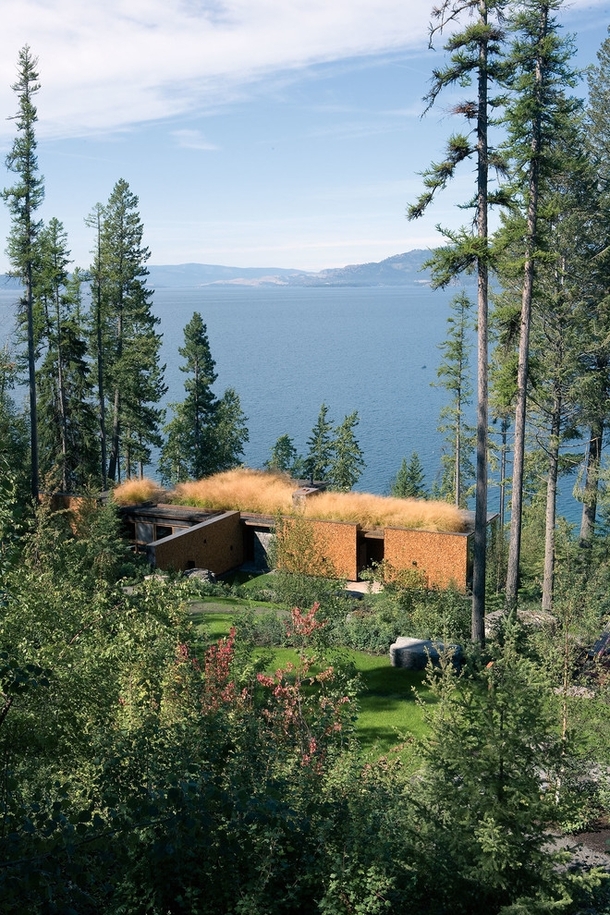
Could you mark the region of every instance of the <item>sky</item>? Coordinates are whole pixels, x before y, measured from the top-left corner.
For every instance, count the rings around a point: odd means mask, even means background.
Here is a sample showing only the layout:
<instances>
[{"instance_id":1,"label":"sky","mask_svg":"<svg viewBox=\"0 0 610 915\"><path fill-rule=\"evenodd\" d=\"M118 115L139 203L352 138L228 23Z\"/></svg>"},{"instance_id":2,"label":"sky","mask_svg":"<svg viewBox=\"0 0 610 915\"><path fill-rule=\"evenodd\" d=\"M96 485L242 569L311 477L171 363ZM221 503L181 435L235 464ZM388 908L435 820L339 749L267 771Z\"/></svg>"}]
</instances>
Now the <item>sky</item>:
<instances>
[{"instance_id":1,"label":"sky","mask_svg":"<svg viewBox=\"0 0 610 915\"><path fill-rule=\"evenodd\" d=\"M456 205L470 196L473 177L468 167L420 221L408 222L404 212L421 190L421 172L441 153L447 136L463 126L449 114L451 96L444 98L422 119L432 68L443 61L442 47L428 49L429 1L416 0L86 0L2 0L3 55L0 61L0 187L9 187L14 177L1 165L14 139L17 98L13 91L19 50L27 43L38 60L41 87L36 97L39 170L45 180L45 200L39 212L44 221L57 216L67 231L74 265L87 267L94 239L84 220L96 204L106 202L116 181L124 178L137 196L151 264L205 263L249 267L286 267L312 271L379 260L411 249L434 247L440 240L436 225L457 228L467 217ZM610 23L610 3L599 0L574 0L561 11L560 22L577 43L576 66L592 64ZM7 237L11 222L5 205L0 205L0 240ZM2 244L0 273L9 266Z\"/></svg>"}]
</instances>

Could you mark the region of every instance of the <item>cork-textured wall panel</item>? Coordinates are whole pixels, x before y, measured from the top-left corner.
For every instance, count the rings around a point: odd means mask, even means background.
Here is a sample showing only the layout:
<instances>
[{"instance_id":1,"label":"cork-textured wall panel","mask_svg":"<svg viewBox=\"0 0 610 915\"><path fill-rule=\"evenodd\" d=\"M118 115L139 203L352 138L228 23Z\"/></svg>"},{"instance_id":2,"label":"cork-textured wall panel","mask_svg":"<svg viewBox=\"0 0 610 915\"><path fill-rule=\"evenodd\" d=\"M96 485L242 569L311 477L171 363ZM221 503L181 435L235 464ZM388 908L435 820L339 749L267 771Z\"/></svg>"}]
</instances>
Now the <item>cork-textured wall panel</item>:
<instances>
[{"instance_id":1,"label":"cork-textured wall panel","mask_svg":"<svg viewBox=\"0 0 610 915\"><path fill-rule=\"evenodd\" d=\"M166 570L183 571L191 567L208 569L216 574L222 574L243 563L243 538L239 511L232 511L209 519L147 546L150 562L158 568Z\"/></svg>"},{"instance_id":2,"label":"cork-textured wall panel","mask_svg":"<svg viewBox=\"0 0 610 915\"><path fill-rule=\"evenodd\" d=\"M338 577L350 580L357 580L357 535L358 527L355 523L314 520L309 520L313 530L315 546L322 560L327 560L330 564Z\"/></svg>"},{"instance_id":3,"label":"cork-textured wall panel","mask_svg":"<svg viewBox=\"0 0 610 915\"><path fill-rule=\"evenodd\" d=\"M468 551L469 535L390 528L386 528L384 534L385 545L384 556L388 563L396 569L417 570L424 576L426 587L446 588L453 583L460 591L466 591L468 579Z\"/></svg>"}]
</instances>

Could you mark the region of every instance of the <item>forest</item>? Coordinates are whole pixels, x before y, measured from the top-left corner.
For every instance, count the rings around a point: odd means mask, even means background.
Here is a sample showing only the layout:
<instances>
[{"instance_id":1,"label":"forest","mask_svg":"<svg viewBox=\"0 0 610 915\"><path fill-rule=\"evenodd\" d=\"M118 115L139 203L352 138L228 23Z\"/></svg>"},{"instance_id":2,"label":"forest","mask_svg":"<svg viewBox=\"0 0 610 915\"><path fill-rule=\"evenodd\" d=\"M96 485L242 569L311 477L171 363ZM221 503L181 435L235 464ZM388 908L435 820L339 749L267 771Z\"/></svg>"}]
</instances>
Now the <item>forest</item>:
<instances>
[{"instance_id":1,"label":"forest","mask_svg":"<svg viewBox=\"0 0 610 915\"><path fill-rule=\"evenodd\" d=\"M248 432L237 391L213 392L216 374L204 320L197 312L183 331L184 401L161 409L165 388L138 198L123 178L89 214L93 258L87 269L74 268L62 222L37 218L45 192L37 157L38 60L26 44L17 65L15 139L5 162L12 182L2 193L12 218L6 253L20 288L17 346L1 353L0 387L0 909L12 913L110 913L276 915L282 913L451 915L610 912L609 859L597 865L576 852L580 833L606 829L610 807L608 465L605 456L610 410L610 40L602 41L596 65L582 75L572 65L575 47L558 23L562 0L442 0L431 12L430 43L445 52L423 105L428 118L448 95L453 116L465 124L421 175L422 194L407 207L407 218L418 219L463 167L473 178L469 220L429 257L434 285L449 286L465 273L476 277L476 303L457 285L437 380L448 396L441 420L447 443L441 483L428 494L416 451L397 471L393 495L474 504L473 594L425 589L418 575L394 575L382 563L366 573L375 587L357 601L316 562L305 531L278 518L272 555L278 569L260 579L237 575L219 583L182 575L154 575L123 537L115 494L151 466L167 486L239 466ZM287 433L272 446L267 468L349 491L358 480L364 459L356 438L357 412L335 425L324 402L302 457ZM362 711L374 683L362 671L362 658L387 660L389 646L400 634L432 639L448 646L405 693L383 697L412 717L382 745L368 737ZM557 515L557 482L581 464L582 522L576 531ZM487 482L492 471L503 481L501 516L491 535L487 523ZM476 326L476 384L472 380L468 339ZM78 496L72 510L58 510L55 495ZM27 411L19 409L14 388L27 385ZM219 637L212 627L212 607L227 621ZM465 422L469 403L476 403L476 427ZM297 557L290 572L277 559Z\"/></svg>"}]
</instances>

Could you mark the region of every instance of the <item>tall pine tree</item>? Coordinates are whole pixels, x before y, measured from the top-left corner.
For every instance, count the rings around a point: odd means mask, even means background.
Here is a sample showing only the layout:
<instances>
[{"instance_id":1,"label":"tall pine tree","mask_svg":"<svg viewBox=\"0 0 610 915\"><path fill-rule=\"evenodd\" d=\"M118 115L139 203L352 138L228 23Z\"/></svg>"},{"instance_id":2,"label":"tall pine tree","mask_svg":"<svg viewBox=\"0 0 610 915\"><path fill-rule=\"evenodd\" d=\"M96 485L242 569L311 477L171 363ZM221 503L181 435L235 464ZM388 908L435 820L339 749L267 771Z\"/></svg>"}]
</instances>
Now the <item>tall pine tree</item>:
<instances>
[{"instance_id":1,"label":"tall pine tree","mask_svg":"<svg viewBox=\"0 0 610 915\"><path fill-rule=\"evenodd\" d=\"M41 222L34 217L44 197L44 179L39 175L36 151L37 145L35 130L37 115L34 98L40 87L37 69L38 61L32 54L29 46L25 45L19 52L17 81L12 87L18 98L19 108L14 118L17 126L17 136L6 159L6 167L18 177L16 183L3 191L3 197L9 207L12 223L7 249L13 274L22 281L24 288L22 303L27 323L27 343L30 419L31 492L35 501L39 497L39 475L35 337L34 326L34 285L38 259L37 245Z\"/></svg>"},{"instance_id":2,"label":"tall pine tree","mask_svg":"<svg viewBox=\"0 0 610 915\"><path fill-rule=\"evenodd\" d=\"M489 209L491 204L504 202L504 195L490 189L490 170L492 166L502 167L502 162L490 144L489 129L499 103L490 93L491 87L503 79L503 19L507 0L446 0L433 10L431 40L462 23L464 28L452 32L445 46L451 57L447 66L433 70L432 87L427 97L429 109L444 90L456 86L476 86L475 98L466 98L452 110L466 118L469 132L450 136L444 159L423 173L425 191L407 211L409 219L420 217L440 190L453 178L459 165L474 156L476 164L476 183L474 197L469 203L475 210L474 231L445 232L449 245L436 251L431 263L437 287L446 285L463 269L475 269L477 277L477 424L476 449L476 490L473 568L472 639L484 643L487 527L488 426L488 332L490 248L489 241Z\"/></svg>"},{"instance_id":3,"label":"tall pine tree","mask_svg":"<svg viewBox=\"0 0 610 915\"><path fill-rule=\"evenodd\" d=\"M158 405L166 390L164 382L164 367L159 364L161 337L156 330L159 320L152 312L152 291L147 285L149 250L143 244L143 228L138 209L139 202L124 179L120 179L116 184L105 206L94 211L99 217L99 232L91 272L93 280L91 335L94 353L103 386L98 386L100 412L106 419L106 435L109 446L107 476L112 482L120 479L122 469L129 478L135 471L142 475L144 465L151 461L151 448L161 445L160 428L164 410Z\"/></svg>"},{"instance_id":4,"label":"tall pine tree","mask_svg":"<svg viewBox=\"0 0 610 915\"><path fill-rule=\"evenodd\" d=\"M170 405L174 415L165 428L165 441L162 448L159 469L163 480L169 484L192 478L196 479L238 466L248 437L246 422L237 393L230 387L219 400L212 390L217 376L205 325L200 314L196 312L184 329L184 345L178 349L185 362L179 367L187 376L184 386L187 397L181 402Z\"/></svg>"},{"instance_id":5,"label":"tall pine tree","mask_svg":"<svg viewBox=\"0 0 610 915\"><path fill-rule=\"evenodd\" d=\"M76 492L97 475L97 446L95 432L95 414L91 399L92 388L81 308L81 276L78 270L69 275L70 256L65 229L60 221L54 218L40 231L39 244L40 260L35 292L36 305L41 316L40 345L42 360L37 372L40 425L40 464L42 472L48 475L54 468L58 471L56 484L65 492Z\"/></svg>"},{"instance_id":6,"label":"tall pine tree","mask_svg":"<svg viewBox=\"0 0 610 915\"><path fill-rule=\"evenodd\" d=\"M444 356L437 372L438 381L435 386L444 388L450 396L450 402L441 409L439 431L445 434L448 449L442 456L442 472L439 495L461 508L465 508L469 485L475 473L472 462L473 440L473 429L465 420L465 410L472 400L472 387L469 370L469 355L473 329L470 314L471 303L467 295L463 292L454 298L451 306L452 312L447 321L448 331L446 340L439 346Z\"/></svg>"},{"instance_id":7,"label":"tall pine tree","mask_svg":"<svg viewBox=\"0 0 610 915\"><path fill-rule=\"evenodd\" d=\"M561 153L556 142L576 104L565 96L565 88L574 85L575 77L568 64L572 51L571 43L559 36L559 26L553 14L562 4L562 0L525 0L511 19L510 27L513 38L510 56L507 60L507 83L510 93L505 115L509 138L505 151L513 171L513 198L522 211L515 223L515 230L523 240L522 248L523 268L515 417L515 435L510 534L506 590L506 602L509 609L516 608L520 557L525 444L525 431L529 362L529 341L537 257L539 253L538 223L542 182L557 166Z\"/></svg>"}]
</instances>

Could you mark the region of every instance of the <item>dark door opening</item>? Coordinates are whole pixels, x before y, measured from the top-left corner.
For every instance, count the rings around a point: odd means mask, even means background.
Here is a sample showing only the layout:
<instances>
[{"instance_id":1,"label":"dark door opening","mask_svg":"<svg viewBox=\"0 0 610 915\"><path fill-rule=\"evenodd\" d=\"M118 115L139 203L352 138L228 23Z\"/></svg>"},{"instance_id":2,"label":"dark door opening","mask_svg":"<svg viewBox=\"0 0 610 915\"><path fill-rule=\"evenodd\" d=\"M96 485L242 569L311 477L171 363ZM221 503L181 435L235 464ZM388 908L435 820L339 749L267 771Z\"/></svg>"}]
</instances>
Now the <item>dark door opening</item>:
<instances>
[{"instance_id":1,"label":"dark door opening","mask_svg":"<svg viewBox=\"0 0 610 915\"><path fill-rule=\"evenodd\" d=\"M358 573L370 568L374 564L380 564L384 558L384 538L382 532L361 532L358 537Z\"/></svg>"}]
</instances>

